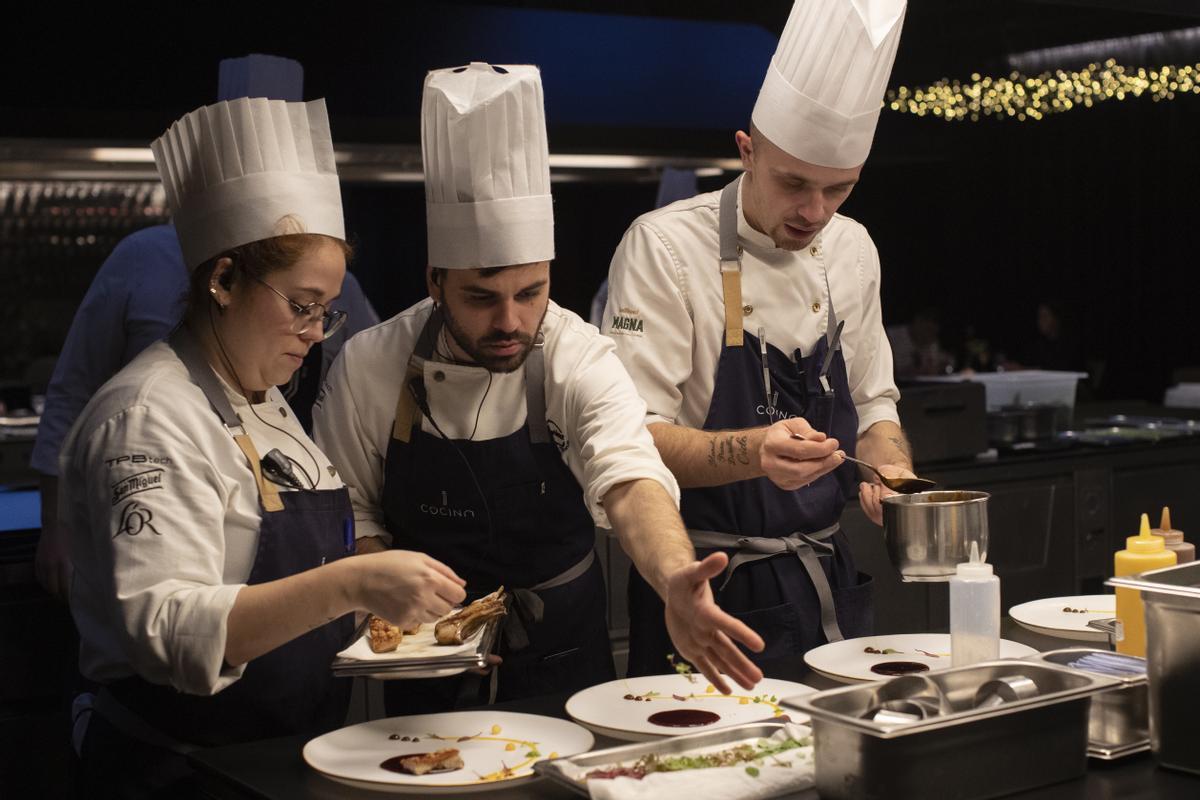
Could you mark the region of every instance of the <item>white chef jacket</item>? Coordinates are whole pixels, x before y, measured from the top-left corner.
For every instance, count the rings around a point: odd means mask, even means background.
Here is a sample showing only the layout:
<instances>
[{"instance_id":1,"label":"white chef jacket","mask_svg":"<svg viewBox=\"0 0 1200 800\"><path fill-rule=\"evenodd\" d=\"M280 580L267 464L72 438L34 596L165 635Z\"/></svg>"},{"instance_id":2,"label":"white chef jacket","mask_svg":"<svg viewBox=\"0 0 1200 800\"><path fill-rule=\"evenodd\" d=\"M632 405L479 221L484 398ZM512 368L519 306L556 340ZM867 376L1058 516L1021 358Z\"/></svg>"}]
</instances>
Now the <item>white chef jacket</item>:
<instances>
[{"instance_id":1,"label":"white chef jacket","mask_svg":"<svg viewBox=\"0 0 1200 800\"><path fill-rule=\"evenodd\" d=\"M257 486L247 460L187 369L165 341L151 345L99 389L68 434L60 458L60 515L70 531L69 542L74 571L69 602L81 636L80 671L91 680L107 682L137 673L146 680L193 694L211 695L239 679L245 667L228 668L224 663L228 615L255 562L261 516ZM275 447L297 461L322 491L344 485L331 464L307 436L277 389L272 387L252 412L246 398L221 383L261 457ZM305 475L296 469L300 481L308 485Z\"/></svg>"},{"instance_id":2,"label":"white chef jacket","mask_svg":"<svg viewBox=\"0 0 1200 800\"><path fill-rule=\"evenodd\" d=\"M610 527L601 501L612 486L638 478L658 481L678 503L679 493L675 479L663 463L644 424L646 406L614 352L612 342L575 314L550 301L543 323L546 417L563 458L583 490L587 506L597 526ZM392 539L385 528L383 506L384 467L407 361L432 310L432 301L427 299L349 341L332 367L314 409L314 436L346 480L354 507L357 536L376 536L390 544ZM441 430L450 438L483 441L508 436L526 424L525 367L510 373L490 373L482 367L448 363L436 357L432 360L416 359L423 371L429 407ZM439 435L422 414L422 431Z\"/></svg>"},{"instance_id":3,"label":"white chef jacket","mask_svg":"<svg viewBox=\"0 0 1200 800\"><path fill-rule=\"evenodd\" d=\"M621 240L610 265L608 298L601 330L616 343L616 351L648 405L647 423L658 421L702 429L711 401L724 334L724 306L719 265L719 192L711 192L672 204L638 217ZM777 248L769 237L751 227L743 215L739 185L738 236L742 250L743 329L757 336L763 328L769 342L790 356L797 348L807 357L826 333L829 294L832 290L837 319L846 321L841 340L852 395L859 417L859 436L878 421L900 422L895 408L899 393L894 382L891 351L882 325L880 307L880 270L878 253L864 226L847 217L836 214L808 248L796 252ZM822 264L828 268L828 288Z\"/></svg>"}]
</instances>

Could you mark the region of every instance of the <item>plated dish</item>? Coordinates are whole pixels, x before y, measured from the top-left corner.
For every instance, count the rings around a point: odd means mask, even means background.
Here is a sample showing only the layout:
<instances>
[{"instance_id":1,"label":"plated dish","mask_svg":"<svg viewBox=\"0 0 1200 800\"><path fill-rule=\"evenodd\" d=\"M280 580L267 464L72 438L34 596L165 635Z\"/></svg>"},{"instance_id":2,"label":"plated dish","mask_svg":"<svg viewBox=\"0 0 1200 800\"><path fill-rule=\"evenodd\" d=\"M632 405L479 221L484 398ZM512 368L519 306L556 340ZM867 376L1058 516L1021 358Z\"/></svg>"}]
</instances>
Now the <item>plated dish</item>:
<instances>
[{"instance_id":1,"label":"plated dish","mask_svg":"<svg viewBox=\"0 0 1200 800\"><path fill-rule=\"evenodd\" d=\"M754 722L790 720L798 723L807 719L780 707L781 699L810 693L816 690L804 684L774 679L764 679L750 691L743 690L731 681L732 693L724 696L701 675L674 674L620 679L588 688L575 694L567 701L566 710L571 718L593 731L612 738L630 741L643 741Z\"/></svg>"},{"instance_id":2,"label":"plated dish","mask_svg":"<svg viewBox=\"0 0 1200 800\"><path fill-rule=\"evenodd\" d=\"M951 638L949 634L895 634L890 635L863 637L827 644L809 651L804 657L807 665L815 671L834 680L846 683L879 680L900 675L922 673L951 666ZM1019 643L1001 639L998 658L1022 658L1035 653L1035 649Z\"/></svg>"},{"instance_id":3,"label":"plated dish","mask_svg":"<svg viewBox=\"0 0 1200 800\"><path fill-rule=\"evenodd\" d=\"M303 758L309 766L332 780L369 789L419 794L478 791L519 783L534 778L533 764L542 759L571 756L589 750L595 742L592 733L569 721L536 715L495 711L477 711L408 716L377 720L346 727L311 740L303 748ZM449 763L453 768L414 774L409 768Z\"/></svg>"},{"instance_id":4,"label":"plated dish","mask_svg":"<svg viewBox=\"0 0 1200 800\"><path fill-rule=\"evenodd\" d=\"M1009 615L1022 626L1041 634L1072 640L1103 642L1107 641L1107 633L1087 627L1090 621L1115 617L1115 596L1102 594L1048 598L1028 602L1014 606L1009 611Z\"/></svg>"}]
</instances>

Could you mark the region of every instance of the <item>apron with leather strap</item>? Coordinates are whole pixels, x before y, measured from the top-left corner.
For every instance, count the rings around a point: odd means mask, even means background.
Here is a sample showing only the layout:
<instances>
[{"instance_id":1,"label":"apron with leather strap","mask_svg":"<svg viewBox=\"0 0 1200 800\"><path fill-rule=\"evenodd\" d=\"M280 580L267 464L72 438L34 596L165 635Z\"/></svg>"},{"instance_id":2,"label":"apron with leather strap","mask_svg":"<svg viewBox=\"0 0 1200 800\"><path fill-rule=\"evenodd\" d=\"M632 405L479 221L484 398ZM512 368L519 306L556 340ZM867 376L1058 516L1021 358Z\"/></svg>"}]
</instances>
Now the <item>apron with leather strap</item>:
<instances>
[{"instance_id":1,"label":"apron with leather strap","mask_svg":"<svg viewBox=\"0 0 1200 800\"><path fill-rule=\"evenodd\" d=\"M421 419L429 414L422 361L430 361L442 324L441 312L433 311L419 338L404 381L386 458L382 506L394 548L422 551L450 566L467 583L468 601L505 586L513 596L497 650L504 660L490 694L475 678L388 682L384 689L389 714L444 710L461 705L579 689L614 677L606 620L606 605L602 570L594 557L594 524L584 502L582 490L553 442L545 421L544 356L541 344L535 345L525 362L527 423L510 435L484 441L452 440L422 431ZM446 377L433 365L433 380Z\"/></svg>"},{"instance_id":2,"label":"apron with leather strap","mask_svg":"<svg viewBox=\"0 0 1200 800\"><path fill-rule=\"evenodd\" d=\"M763 637L767 650L751 657L762 666L797 656L822 643L868 634L872 625L869 577L858 573L837 520L858 482L852 465L848 463L799 490L785 492L765 477L726 485L682 490L681 513L699 553L721 550L731 553L730 567L712 583L720 607L746 622ZM769 332L760 327L755 334L743 330L739 248L737 242L737 179L722 192L719 215L722 282L726 313L726 329L704 430L733 430L769 425L783 418L803 417L815 428L835 437L847 454L854 454L859 419L850 392L846 365L840 346L841 330L829 291L826 331L806 357L799 349L790 357L769 342ZM669 670L664 654L672 649L662 619L662 602L635 570L630 570L630 675L653 674Z\"/></svg>"},{"instance_id":3,"label":"apron with leather strap","mask_svg":"<svg viewBox=\"0 0 1200 800\"><path fill-rule=\"evenodd\" d=\"M191 695L133 676L102 687L94 705L107 724L95 728L132 741L134 750L145 746L181 755L199 746L224 745L300 733L314 735L342 726L349 706L349 680L332 677L330 666L337 652L348 644L353 632L353 615L348 614L308 632L249 662L239 680L212 696ZM291 576L353 554L353 513L347 489L281 491L263 478L255 446L241 428L241 422L195 341L181 328L168 340L247 457L258 487L262 512L256 555L247 584L255 585ZM126 747L119 742L88 742L95 737L92 723L83 746L85 760ZM136 772L136 765L125 765L122 770Z\"/></svg>"}]
</instances>

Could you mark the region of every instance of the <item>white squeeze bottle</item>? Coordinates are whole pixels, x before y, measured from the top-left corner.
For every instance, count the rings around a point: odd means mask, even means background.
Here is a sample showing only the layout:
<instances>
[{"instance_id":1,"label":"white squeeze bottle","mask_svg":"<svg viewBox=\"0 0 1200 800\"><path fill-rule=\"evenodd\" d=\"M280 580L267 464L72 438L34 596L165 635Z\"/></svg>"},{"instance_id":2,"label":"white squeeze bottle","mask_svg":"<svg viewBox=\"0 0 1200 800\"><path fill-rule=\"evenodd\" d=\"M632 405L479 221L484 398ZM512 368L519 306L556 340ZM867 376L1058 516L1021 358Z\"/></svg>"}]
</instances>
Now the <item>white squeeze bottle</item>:
<instances>
[{"instance_id":1,"label":"white squeeze bottle","mask_svg":"<svg viewBox=\"0 0 1200 800\"><path fill-rule=\"evenodd\" d=\"M980 560L977 542L971 542L970 561L957 564L956 575L950 579L950 619L952 666L961 666L998 658L1000 635L1000 585L991 565Z\"/></svg>"}]
</instances>

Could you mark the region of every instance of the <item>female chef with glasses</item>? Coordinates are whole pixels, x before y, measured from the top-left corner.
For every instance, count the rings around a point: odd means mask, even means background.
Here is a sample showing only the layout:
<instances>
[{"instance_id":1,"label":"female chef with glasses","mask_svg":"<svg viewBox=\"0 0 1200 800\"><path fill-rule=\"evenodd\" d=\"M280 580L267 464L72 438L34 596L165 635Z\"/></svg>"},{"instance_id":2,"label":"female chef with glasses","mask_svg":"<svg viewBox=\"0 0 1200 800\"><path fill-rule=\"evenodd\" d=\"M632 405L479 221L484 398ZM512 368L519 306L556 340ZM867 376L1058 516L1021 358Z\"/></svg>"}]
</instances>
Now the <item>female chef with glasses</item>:
<instances>
[{"instance_id":1,"label":"female chef with glasses","mask_svg":"<svg viewBox=\"0 0 1200 800\"><path fill-rule=\"evenodd\" d=\"M352 634L353 611L365 609L398 623L433 620L464 598L463 583L448 567L422 554L400 551L354 556L353 510L338 472L305 433L277 389L301 365L308 349L344 323L345 314L328 310L342 283L350 249L345 240L339 188L325 105L244 98L200 108L175 123L152 147L192 281L184 321L171 336L147 349L98 391L74 426L62 450L60 511L69 525L75 572L70 602L81 636L81 672L100 686L92 702L77 700L76 744L82 756L83 794L95 796L180 796L189 781L185 753L197 747L332 729L343 723L347 708L348 686L331 677L330 663Z\"/></svg>"}]
</instances>

